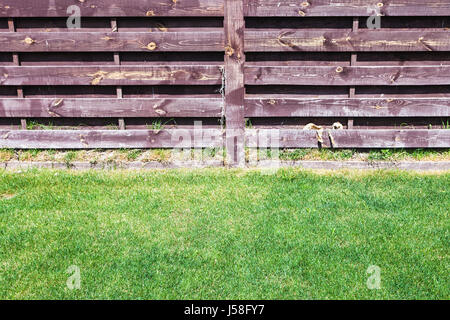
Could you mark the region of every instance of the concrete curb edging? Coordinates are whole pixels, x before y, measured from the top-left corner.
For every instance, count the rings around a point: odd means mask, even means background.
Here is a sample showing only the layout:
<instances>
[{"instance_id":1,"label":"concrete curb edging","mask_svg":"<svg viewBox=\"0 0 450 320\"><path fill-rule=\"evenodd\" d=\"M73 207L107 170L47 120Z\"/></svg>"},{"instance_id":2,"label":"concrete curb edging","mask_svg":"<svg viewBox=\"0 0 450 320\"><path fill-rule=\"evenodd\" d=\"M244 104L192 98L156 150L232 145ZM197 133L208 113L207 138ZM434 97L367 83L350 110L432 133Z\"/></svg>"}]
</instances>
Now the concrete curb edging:
<instances>
[{"instance_id":1,"label":"concrete curb edging","mask_svg":"<svg viewBox=\"0 0 450 320\"><path fill-rule=\"evenodd\" d=\"M450 170L450 161L442 161L438 162L430 161L401 161L397 162L375 161L297 161L281 165L284 167L299 167L307 169L329 169L333 170L340 169L361 169L366 170L389 169L424 171L445 171Z\"/></svg>"},{"instance_id":2,"label":"concrete curb edging","mask_svg":"<svg viewBox=\"0 0 450 320\"><path fill-rule=\"evenodd\" d=\"M132 170L168 169L185 168L216 168L225 167L222 161L217 161L202 162L188 161L164 163L158 162L104 162L100 163L80 162L74 162L69 164L58 162L28 162L12 161L0 163L0 169L13 170L30 169L34 168L41 169L47 169L96 170L115 170L119 169ZM283 161L277 165L282 168L287 168L291 167L296 168L329 170L348 169L372 170L381 169L390 169L420 171L450 171L450 161L404 161L394 162L378 161L374 162L360 161ZM273 162L269 161L260 161L257 166L247 166L247 168L265 169L266 168L274 169Z\"/></svg>"}]
</instances>

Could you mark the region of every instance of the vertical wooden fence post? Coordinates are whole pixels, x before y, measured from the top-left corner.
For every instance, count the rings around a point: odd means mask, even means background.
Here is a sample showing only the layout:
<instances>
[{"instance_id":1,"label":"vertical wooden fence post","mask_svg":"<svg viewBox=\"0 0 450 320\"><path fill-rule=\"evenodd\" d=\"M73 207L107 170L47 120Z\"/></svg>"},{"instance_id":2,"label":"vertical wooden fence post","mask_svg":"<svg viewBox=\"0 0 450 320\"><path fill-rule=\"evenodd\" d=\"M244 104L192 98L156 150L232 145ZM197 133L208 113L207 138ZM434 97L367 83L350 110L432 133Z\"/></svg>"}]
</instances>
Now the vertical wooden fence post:
<instances>
[{"instance_id":1,"label":"vertical wooden fence post","mask_svg":"<svg viewBox=\"0 0 450 320\"><path fill-rule=\"evenodd\" d=\"M244 82L244 65L245 61L244 46L244 30L245 26L244 17L244 0L225 0L225 17L224 21L225 35L225 93L226 143L227 161L228 165L236 167L241 167L245 165L245 152L244 148L245 142L244 98L245 93Z\"/></svg>"},{"instance_id":2,"label":"vertical wooden fence post","mask_svg":"<svg viewBox=\"0 0 450 320\"><path fill-rule=\"evenodd\" d=\"M10 32L16 32L16 30L15 23L13 18L9 18L8 21L8 27ZM13 58L13 62L15 66L20 66L20 60L19 55L18 53L14 53L12 54ZM20 85L17 89L17 94L18 98L24 98L24 93L23 89ZM21 129L26 131L27 127L27 123L26 119L21 118L23 119L20 119L21 123Z\"/></svg>"},{"instance_id":3,"label":"vertical wooden fence post","mask_svg":"<svg viewBox=\"0 0 450 320\"><path fill-rule=\"evenodd\" d=\"M354 17L353 20L352 32L357 32L359 28L359 19L358 17ZM357 62L357 55L356 53L352 53L351 56L350 66L356 66ZM355 98L356 87L352 86L350 88L349 94L349 98ZM348 124L347 125L348 129L353 129L354 124L354 120L353 118L349 118L348 120Z\"/></svg>"},{"instance_id":4,"label":"vertical wooden fence post","mask_svg":"<svg viewBox=\"0 0 450 320\"><path fill-rule=\"evenodd\" d=\"M111 24L112 32L118 32L118 26L116 17L111 19ZM121 64L120 57L120 53L116 52L114 52L114 61L116 65L120 65ZM123 97L122 87L117 85L116 89L117 97L118 99L122 99ZM124 118L120 118L118 119L119 129L121 130L125 130L125 122Z\"/></svg>"}]
</instances>

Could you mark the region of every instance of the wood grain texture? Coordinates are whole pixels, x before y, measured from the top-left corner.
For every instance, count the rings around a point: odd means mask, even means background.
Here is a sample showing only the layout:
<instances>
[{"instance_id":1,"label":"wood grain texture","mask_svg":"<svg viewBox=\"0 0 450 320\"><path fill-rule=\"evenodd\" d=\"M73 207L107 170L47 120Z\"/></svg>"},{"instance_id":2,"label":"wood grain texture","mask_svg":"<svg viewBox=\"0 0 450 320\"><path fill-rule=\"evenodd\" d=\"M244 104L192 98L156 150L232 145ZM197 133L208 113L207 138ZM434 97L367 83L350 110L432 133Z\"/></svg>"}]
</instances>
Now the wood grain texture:
<instances>
[{"instance_id":1,"label":"wood grain texture","mask_svg":"<svg viewBox=\"0 0 450 320\"><path fill-rule=\"evenodd\" d=\"M126 99L64 99L60 98L48 99L36 99L0 99L0 117L24 117L47 118L55 117L94 118L99 118L122 117L126 118L139 117L220 117L222 109L221 107L222 99L218 98L196 98Z\"/></svg>"},{"instance_id":2,"label":"wood grain texture","mask_svg":"<svg viewBox=\"0 0 450 320\"><path fill-rule=\"evenodd\" d=\"M243 13L243 2L240 0L225 0L225 25L224 23L226 44L225 53L225 106L226 128L226 139L227 161L230 166L245 166L244 137L244 128L245 124L244 115L244 97L245 93L244 70L245 57L244 48L244 33L245 25Z\"/></svg>"},{"instance_id":3,"label":"wood grain texture","mask_svg":"<svg viewBox=\"0 0 450 320\"><path fill-rule=\"evenodd\" d=\"M16 29L15 22L13 18L8 18L7 23L8 21L8 26L9 32L11 32L15 33ZM20 64L21 64L19 55L17 52L13 52L12 55L13 64L16 66L20 66ZM17 88L17 94L18 98L24 98L24 95L23 88L19 86ZM20 121L21 125L21 129L26 130L27 128L27 120L22 118Z\"/></svg>"},{"instance_id":4,"label":"wood grain texture","mask_svg":"<svg viewBox=\"0 0 450 320\"><path fill-rule=\"evenodd\" d=\"M323 133L323 142L322 147L345 148L353 148L357 146L359 148L447 148L450 144L450 130L402 130L380 129L378 130L328 130ZM257 146L261 148L269 148L274 141L265 137L278 137L278 143L280 148L319 148L317 132L312 130L290 129L253 129L251 130L246 130L246 137L247 143L257 141Z\"/></svg>"},{"instance_id":5,"label":"wood grain texture","mask_svg":"<svg viewBox=\"0 0 450 320\"><path fill-rule=\"evenodd\" d=\"M37 66L5 67L0 67L0 85L127 85L184 84L188 85L197 84L211 85L214 84L221 84L221 74L218 66L210 65L160 65L158 66L101 66L97 67Z\"/></svg>"},{"instance_id":6,"label":"wood grain texture","mask_svg":"<svg viewBox=\"0 0 450 320\"><path fill-rule=\"evenodd\" d=\"M320 66L316 67L312 66L263 66L247 66L245 69L245 83L255 85L260 84L295 85L341 85L345 86L362 85L366 86L377 85L391 86L404 85L446 85L450 84L450 66L392 67L386 67L378 66L374 67L356 66L331 67L327 66Z\"/></svg>"},{"instance_id":7,"label":"wood grain texture","mask_svg":"<svg viewBox=\"0 0 450 320\"><path fill-rule=\"evenodd\" d=\"M345 0L308 0L304 1L290 0L244 0L246 3L245 12L246 16L259 16L264 17L279 16L302 17L351 16L371 16L375 10L385 16L446 16L450 15L450 2L446 0Z\"/></svg>"},{"instance_id":8,"label":"wood grain texture","mask_svg":"<svg viewBox=\"0 0 450 320\"><path fill-rule=\"evenodd\" d=\"M35 16L46 17L64 17L68 16L66 11L69 6L76 5L80 7L82 16L91 16L102 17L145 16L149 17L156 16L224 16L224 1L216 0L185 0L181 1L167 0L91 0L82 2L70 0L3 0L0 6L0 17L31 17ZM387 1L379 0L365 0L361 1L349 0L326 0L304 1L286 0L282 1L274 0L243 0L245 4L245 16L295 16L299 17L306 16L366 16L371 15L372 10L379 10L382 15L391 16L443 16L450 15L450 3L445 0L391 0ZM380 2L383 6L379 7Z\"/></svg>"},{"instance_id":9,"label":"wood grain texture","mask_svg":"<svg viewBox=\"0 0 450 320\"><path fill-rule=\"evenodd\" d=\"M0 130L0 148L37 149L86 149L105 148L109 149L128 148L202 148L223 147L223 135L221 130L215 129L205 129L201 130L185 129L170 129L158 131L156 130L25 130Z\"/></svg>"},{"instance_id":10,"label":"wood grain texture","mask_svg":"<svg viewBox=\"0 0 450 320\"><path fill-rule=\"evenodd\" d=\"M27 129L25 118L118 118L119 129L138 128L139 118L226 118L226 130L207 129L200 134L217 136L211 146L227 148L228 165L244 166L246 138L262 147L269 147L258 135L264 131L245 130L245 118L262 118L268 125L292 123L298 120L336 118L349 126L349 130L324 131L324 147L350 148L450 148L449 130L395 130L387 129L353 130L352 126L362 128L405 117L424 128L430 123L445 122L450 116L450 99L446 88L450 86L450 39L447 21L450 14L450 0L444 0L199 0L1 0L0 17L2 24L0 35L0 81L0 119L2 123L14 122L17 127L21 118L22 129ZM0 148L172 148L183 138L191 143L183 147L206 146L197 138L198 132L190 130L171 130L32 130L0 131ZM318 147L317 132L281 127L267 132L279 135L281 139L280 147ZM77 5L85 22L80 31L65 28L66 9L72 5ZM363 17L378 13L383 16L395 16L399 18L385 18L384 30L365 29ZM179 86L165 94L151 98L137 98L143 96L152 97L152 91L157 85ZM294 17L272 19L270 28L264 28L264 20L252 18L246 19L252 29L245 30L244 17ZM72 90L84 98L62 98L47 92L65 93L72 86L78 86ZM94 86L116 86L107 99L88 97L95 92L105 92L111 88ZM224 100L211 91L221 85L225 82ZM224 50L226 55L223 61L215 54ZM360 98L383 95L388 98ZM246 52L252 61L246 64ZM245 97L245 85L250 93ZM310 98L301 98L302 93Z\"/></svg>"},{"instance_id":11,"label":"wood grain texture","mask_svg":"<svg viewBox=\"0 0 450 320\"><path fill-rule=\"evenodd\" d=\"M288 29L268 30L264 29L262 30L246 30L245 35L245 39L246 51L255 52L280 51L297 51L302 52L306 51L323 52L360 52L399 51L403 52L416 51L450 51L450 30L427 31L426 29L383 30L361 29L354 31L331 29Z\"/></svg>"},{"instance_id":12,"label":"wood grain texture","mask_svg":"<svg viewBox=\"0 0 450 320\"><path fill-rule=\"evenodd\" d=\"M111 29L113 33L117 33L118 31L118 27L117 18L112 18L110 22L111 24ZM115 65L119 65L121 64L121 60L120 53L116 51L113 53L114 61ZM120 130L126 130L125 118L118 118L118 125ZM119 99L123 99L123 90L122 86L117 86L116 89L117 98Z\"/></svg>"},{"instance_id":13,"label":"wood grain texture","mask_svg":"<svg viewBox=\"0 0 450 320\"><path fill-rule=\"evenodd\" d=\"M359 31L359 17L353 17L352 26L352 32L355 33ZM355 66L357 63L358 58L357 53L353 52L350 57L350 66ZM350 86L349 91L349 98L354 98L356 93L356 87L354 86ZM347 121L347 129L353 129L354 125L354 118L348 118Z\"/></svg>"},{"instance_id":14,"label":"wood grain texture","mask_svg":"<svg viewBox=\"0 0 450 320\"><path fill-rule=\"evenodd\" d=\"M84 1L64 0L2 0L0 7L0 17L68 17L67 8L72 5L78 6L81 10L81 16L88 17L115 17L134 16L138 17L169 16L223 16L223 1L219 0L113 0L88 0Z\"/></svg>"},{"instance_id":15,"label":"wood grain texture","mask_svg":"<svg viewBox=\"0 0 450 320\"><path fill-rule=\"evenodd\" d=\"M346 99L270 99L248 98L245 101L245 117L450 117L450 99L445 98L439 99L360 99L356 98Z\"/></svg>"},{"instance_id":16,"label":"wood grain texture","mask_svg":"<svg viewBox=\"0 0 450 320\"><path fill-rule=\"evenodd\" d=\"M103 51L126 52L137 52L141 51L145 52L184 51L223 51L224 45L223 36L223 32L213 31L209 32L110 32L106 33L98 32L33 32L29 33L21 32L9 33L11 32L0 32L0 52L92 52Z\"/></svg>"}]
</instances>

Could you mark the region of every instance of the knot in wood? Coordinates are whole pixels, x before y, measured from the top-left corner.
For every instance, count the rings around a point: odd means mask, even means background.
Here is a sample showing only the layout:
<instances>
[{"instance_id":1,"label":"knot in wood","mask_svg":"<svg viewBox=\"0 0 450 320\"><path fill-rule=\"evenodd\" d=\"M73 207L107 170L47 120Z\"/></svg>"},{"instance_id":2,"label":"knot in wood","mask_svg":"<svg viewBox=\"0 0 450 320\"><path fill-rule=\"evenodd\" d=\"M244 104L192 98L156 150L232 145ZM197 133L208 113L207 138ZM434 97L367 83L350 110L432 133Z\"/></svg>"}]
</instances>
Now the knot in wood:
<instances>
[{"instance_id":1,"label":"knot in wood","mask_svg":"<svg viewBox=\"0 0 450 320\"><path fill-rule=\"evenodd\" d=\"M24 40L25 43L30 45L36 42L36 41L29 37L26 37Z\"/></svg>"},{"instance_id":2,"label":"knot in wood","mask_svg":"<svg viewBox=\"0 0 450 320\"><path fill-rule=\"evenodd\" d=\"M154 42L150 42L146 47L147 49L152 51L156 49L157 47L156 43Z\"/></svg>"},{"instance_id":3,"label":"knot in wood","mask_svg":"<svg viewBox=\"0 0 450 320\"><path fill-rule=\"evenodd\" d=\"M231 55L232 57L234 53L234 49L230 46L226 46L225 49L225 53L226 55L231 57Z\"/></svg>"}]
</instances>

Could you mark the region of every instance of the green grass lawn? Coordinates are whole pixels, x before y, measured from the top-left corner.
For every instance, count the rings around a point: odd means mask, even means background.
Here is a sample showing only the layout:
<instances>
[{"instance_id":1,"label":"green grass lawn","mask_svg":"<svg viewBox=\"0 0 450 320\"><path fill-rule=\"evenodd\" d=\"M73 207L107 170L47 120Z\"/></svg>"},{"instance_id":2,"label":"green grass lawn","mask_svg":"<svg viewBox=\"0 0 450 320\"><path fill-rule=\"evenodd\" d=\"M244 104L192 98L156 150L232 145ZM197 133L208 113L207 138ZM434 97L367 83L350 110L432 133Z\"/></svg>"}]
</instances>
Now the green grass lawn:
<instances>
[{"instance_id":1,"label":"green grass lawn","mask_svg":"<svg viewBox=\"0 0 450 320\"><path fill-rule=\"evenodd\" d=\"M314 173L296 170L282 170L274 175L264 175L256 171L229 171L221 169L200 171L96 172L45 171L34 170L17 173L0 171L0 298L7 299L316 299L449 299L449 240L450 174L431 175L388 172L363 173L359 172ZM366 283L370 275L366 272L370 265L380 266L381 289L369 290ZM71 274L66 271L72 265L79 267L81 278L80 289L70 290L65 283Z\"/></svg>"}]
</instances>

